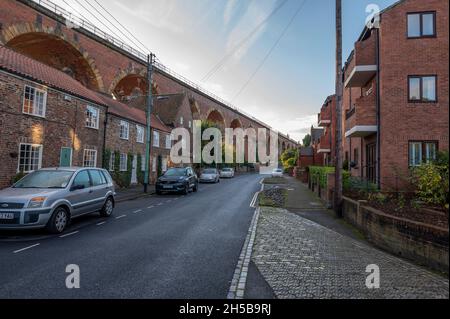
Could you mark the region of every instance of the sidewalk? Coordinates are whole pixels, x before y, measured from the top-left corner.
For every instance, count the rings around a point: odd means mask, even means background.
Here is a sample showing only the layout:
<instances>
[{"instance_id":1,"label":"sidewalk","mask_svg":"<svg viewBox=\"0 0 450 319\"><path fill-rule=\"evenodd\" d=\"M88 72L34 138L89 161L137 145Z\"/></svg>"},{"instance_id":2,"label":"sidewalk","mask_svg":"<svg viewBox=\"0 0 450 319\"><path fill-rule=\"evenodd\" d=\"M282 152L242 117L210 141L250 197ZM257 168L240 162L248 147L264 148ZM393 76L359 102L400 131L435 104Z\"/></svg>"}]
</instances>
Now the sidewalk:
<instances>
[{"instance_id":1,"label":"sidewalk","mask_svg":"<svg viewBox=\"0 0 450 319\"><path fill-rule=\"evenodd\" d=\"M141 184L137 186L133 186L129 188L119 189L116 190L116 196L115 198L116 202L122 202L136 199L148 196L155 194L155 186L153 185L149 185L148 192L149 193L144 193L144 188Z\"/></svg>"},{"instance_id":2,"label":"sidewalk","mask_svg":"<svg viewBox=\"0 0 450 319\"><path fill-rule=\"evenodd\" d=\"M408 298L449 298L449 281L403 260L385 253L358 239L346 225L339 222L305 186L296 180L288 178L285 185L278 186L288 188L287 209L260 207L251 259L272 289L276 297L285 299L300 298L325 298L330 299L353 298L363 299L368 298L383 299ZM380 289L367 289L366 284L366 267L373 264L379 266L381 283ZM321 220L320 224L312 220ZM310 217L304 218L304 213Z\"/></svg>"}]
</instances>

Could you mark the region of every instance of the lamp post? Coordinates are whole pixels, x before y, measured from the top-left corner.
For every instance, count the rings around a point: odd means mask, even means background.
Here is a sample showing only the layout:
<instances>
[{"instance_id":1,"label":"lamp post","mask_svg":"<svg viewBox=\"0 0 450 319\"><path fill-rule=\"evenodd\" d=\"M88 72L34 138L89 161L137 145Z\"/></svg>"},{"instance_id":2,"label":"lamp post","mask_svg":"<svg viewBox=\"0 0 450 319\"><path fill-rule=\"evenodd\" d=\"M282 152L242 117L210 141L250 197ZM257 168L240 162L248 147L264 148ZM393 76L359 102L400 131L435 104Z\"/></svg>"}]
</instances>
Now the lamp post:
<instances>
[{"instance_id":1,"label":"lamp post","mask_svg":"<svg viewBox=\"0 0 450 319\"><path fill-rule=\"evenodd\" d=\"M147 69L147 81L148 85L146 107L147 105L146 114L146 122L147 126L146 137L146 152L145 163L144 188L144 192L146 193L148 192L149 180L150 153L151 151L151 115L153 104L152 88L153 68L154 54L148 54Z\"/></svg>"}]
</instances>

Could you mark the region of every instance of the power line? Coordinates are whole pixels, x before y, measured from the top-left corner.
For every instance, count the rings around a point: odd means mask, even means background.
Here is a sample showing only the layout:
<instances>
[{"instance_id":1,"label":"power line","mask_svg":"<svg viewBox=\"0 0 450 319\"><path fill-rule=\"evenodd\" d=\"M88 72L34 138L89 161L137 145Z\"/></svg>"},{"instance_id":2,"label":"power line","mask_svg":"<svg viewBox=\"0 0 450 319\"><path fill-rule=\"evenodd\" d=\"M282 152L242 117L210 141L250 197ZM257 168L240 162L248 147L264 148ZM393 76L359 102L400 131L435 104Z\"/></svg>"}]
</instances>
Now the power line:
<instances>
[{"instance_id":1,"label":"power line","mask_svg":"<svg viewBox=\"0 0 450 319\"><path fill-rule=\"evenodd\" d=\"M247 81L233 98L231 103L233 103L247 87L259 71L263 66L279 43L286 33L290 26L291 26L295 19L302 9L306 1L307 0L303 0L301 4L292 17L278 38L274 44L270 49L264 58L253 73L252 74Z\"/></svg>"},{"instance_id":2,"label":"power line","mask_svg":"<svg viewBox=\"0 0 450 319\"><path fill-rule=\"evenodd\" d=\"M95 15L81 3L77 0L74 1L79 5L87 12L92 16L106 28L107 28L109 32L111 32L112 35L120 40L120 41L125 42L121 37L117 36L117 34ZM67 2L65 0L61 0L68 6L81 17L83 17L83 14L82 14L71 5Z\"/></svg>"},{"instance_id":3,"label":"power line","mask_svg":"<svg viewBox=\"0 0 450 319\"><path fill-rule=\"evenodd\" d=\"M115 25L107 18L94 6L87 0L84 1L91 7L104 19L123 35L127 39L134 45L140 49L143 47L137 44L128 36L121 30ZM145 45L144 48L145 50Z\"/></svg>"},{"instance_id":4,"label":"power line","mask_svg":"<svg viewBox=\"0 0 450 319\"><path fill-rule=\"evenodd\" d=\"M109 16L113 18L115 22L116 22L129 34L144 48L149 52L151 52L151 50L143 43L131 32L121 23L103 6L96 0L94 0L96 4L102 8Z\"/></svg>"},{"instance_id":5,"label":"power line","mask_svg":"<svg viewBox=\"0 0 450 319\"><path fill-rule=\"evenodd\" d=\"M289 1L285 0L280 4L263 20L243 39L232 48L232 50L223 57L202 79L201 81L205 81L211 78L216 72L220 70L220 69L233 54L249 40L250 40L253 35L273 16Z\"/></svg>"}]
</instances>

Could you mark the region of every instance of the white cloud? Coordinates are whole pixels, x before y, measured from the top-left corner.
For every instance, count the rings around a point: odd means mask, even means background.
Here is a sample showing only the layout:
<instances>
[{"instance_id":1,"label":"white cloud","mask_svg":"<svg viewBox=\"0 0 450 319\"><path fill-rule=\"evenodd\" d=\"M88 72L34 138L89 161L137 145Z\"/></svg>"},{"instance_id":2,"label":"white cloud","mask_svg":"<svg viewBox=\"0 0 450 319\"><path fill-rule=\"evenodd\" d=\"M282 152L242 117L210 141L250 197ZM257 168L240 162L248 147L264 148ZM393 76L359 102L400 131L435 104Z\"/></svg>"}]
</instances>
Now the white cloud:
<instances>
[{"instance_id":1,"label":"white cloud","mask_svg":"<svg viewBox=\"0 0 450 319\"><path fill-rule=\"evenodd\" d=\"M231 19L234 12L235 7L236 9L237 0L228 0L224 11L224 15L223 17L225 26L227 26L229 23Z\"/></svg>"},{"instance_id":2,"label":"white cloud","mask_svg":"<svg viewBox=\"0 0 450 319\"><path fill-rule=\"evenodd\" d=\"M274 8L277 0L258 1L260 0L250 0L246 10L228 36L226 47L227 52L230 52L260 24L270 13ZM260 37L266 29L267 23L263 24L265 25L260 26L253 36L244 43L233 55L236 63L241 59Z\"/></svg>"}]
</instances>

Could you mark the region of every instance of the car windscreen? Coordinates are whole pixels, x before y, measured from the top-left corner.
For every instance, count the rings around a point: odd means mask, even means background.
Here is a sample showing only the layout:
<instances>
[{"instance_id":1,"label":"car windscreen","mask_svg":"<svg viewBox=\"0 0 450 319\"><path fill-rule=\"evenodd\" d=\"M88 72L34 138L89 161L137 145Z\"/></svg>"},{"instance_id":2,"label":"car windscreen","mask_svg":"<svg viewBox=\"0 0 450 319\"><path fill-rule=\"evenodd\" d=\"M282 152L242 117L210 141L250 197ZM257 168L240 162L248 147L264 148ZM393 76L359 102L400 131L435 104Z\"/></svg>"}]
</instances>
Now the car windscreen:
<instances>
[{"instance_id":1,"label":"car windscreen","mask_svg":"<svg viewBox=\"0 0 450 319\"><path fill-rule=\"evenodd\" d=\"M217 171L214 169L206 169L201 173L206 174L217 174Z\"/></svg>"},{"instance_id":2,"label":"car windscreen","mask_svg":"<svg viewBox=\"0 0 450 319\"><path fill-rule=\"evenodd\" d=\"M168 177L173 176L185 176L186 174L186 169L182 168L177 168L179 169L170 169L163 175Z\"/></svg>"},{"instance_id":3,"label":"car windscreen","mask_svg":"<svg viewBox=\"0 0 450 319\"><path fill-rule=\"evenodd\" d=\"M224 172L230 172L233 170L230 168L225 168L221 170Z\"/></svg>"},{"instance_id":4,"label":"car windscreen","mask_svg":"<svg viewBox=\"0 0 450 319\"><path fill-rule=\"evenodd\" d=\"M13 188L59 188L63 189L67 187L72 176L74 172L70 171L36 171L26 176L14 185Z\"/></svg>"}]
</instances>

